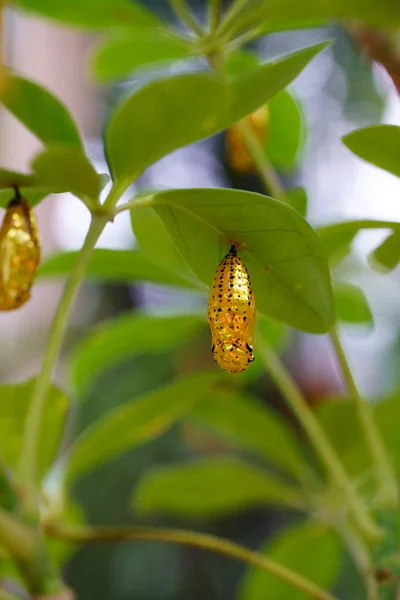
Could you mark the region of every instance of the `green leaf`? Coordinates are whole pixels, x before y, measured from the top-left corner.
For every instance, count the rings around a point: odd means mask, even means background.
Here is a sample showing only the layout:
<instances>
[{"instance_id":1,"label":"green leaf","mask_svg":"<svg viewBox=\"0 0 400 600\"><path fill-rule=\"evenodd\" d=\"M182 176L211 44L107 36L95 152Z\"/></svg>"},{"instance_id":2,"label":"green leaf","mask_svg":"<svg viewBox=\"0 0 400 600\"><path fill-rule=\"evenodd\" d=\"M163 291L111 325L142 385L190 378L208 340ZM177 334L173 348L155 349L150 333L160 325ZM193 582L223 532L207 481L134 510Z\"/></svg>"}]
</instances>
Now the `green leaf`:
<instances>
[{"instance_id":1,"label":"green leaf","mask_svg":"<svg viewBox=\"0 0 400 600\"><path fill-rule=\"evenodd\" d=\"M255 397L249 395L223 391L217 391L192 408L188 416L189 419L224 437L241 449L249 451L274 465L296 479L301 479L305 474L307 467L302 450L296 439L295 434L278 413L266 405L262 405Z\"/></svg>"},{"instance_id":2,"label":"green leaf","mask_svg":"<svg viewBox=\"0 0 400 600\"><path fill-rule=\"evenodd\" d=\"M197 334L204 324L203 320L195 316L163 317L155 317L132 313L127 313L108 320L97 327L76 346L73 353L71 365L74 387L80 397L92 381L105 369L127 358L149 353L159 353L173 350Z\"/></svg>"},{"instance_id":3,"label":"green leaf","mask_svg":"<svg viewBox=\"0 0 400 600\"><path fill-rule=\"evenodd\" d=\"M23 186L33 186L34 180L33 176L29 174L24 174L17 172L4 169L0 169L0 188L13 188L17 186L21 188ZM13 196L14 191L10 192Z\"/></svg>"},{"instance_id":4,"label":"green leaf","mask_svg":"<svg viewBox=\"0 0 400 600\"><path fill-rule=\"evenodd\" d=\"M289 338L289 333L287 328L278 322L270 319L263 314L259 313L256 320L256 335L261 336L268 345L270 347L278 351L282 351L287 345Z\"/></svg>"},{"instance_id":5,"label":"green leaf","mask_svg":"<svg viewBox=\"0 0 400 600\"><path fill-rule=\"evenodd\" d=\"M387 237L370 255L370 265L380 271L388 272L394 269L400 262L400 231L396 231Z\"/></svg>"},{"instance_id":6,"label":"green leaf","mask_svg":"<svg viewBox=\"0 0 400 600\"><path fill-rule=\"evenodd\" d=\"M13 469L16 465L19 457L25 423L33 391L36 380L32 379L23 383L0 385L0 420L1 438L0 443L1 455L6 464ZM42 432L39 449L39 459L40 473L42 476L51 465L56 456L60 443L69 406L69 400L61 390L52 384L47 397L45 410L43 414Z\"/></svg>"},{"instance_id":7,"label":"green leaf","mask_svg":"<svg viewBox=\"0 0 400 600\"><path fill-rule=\"evenodd\" d=\"M133 497L134 507L142 514L158 512L181 516L203 518L234 512L254 506L271 505L291 505L296 502L297 491L276 477L237 458L231 457L214 457L180 465L156 468L143 478Z\"/></svg>"},{"instance_id":8,"label":"green leaf","mask_svg":"<svg viewBox=\"0 0 400 600\"><path fill-rule=\"evenodd\" d=\"M400 126L388 125L376 125L357 130L345 135L342 139L345 145L355 154L366 161L399 177L400 177Z\"/></svg>"},{"instance_id":9,"label":"green leaf","mask_svg":"<svg viewBox=\"0 0 400 600\"><path fill-rule=\"evenodd\" d=\"M69 462L67 468L69 478L75 478L94 468L108 462L116 456L161 435L173 426L197 402L209 393L220 377L218 374L200 373L179 379L162 388L134 399L120 407L111 410L85 430L72 445L69 454Z\"/></svg>"},{"instance_id":10,"label":"green leaf","mask_svg":"<svg viewBox=\"0 0 400 600\"><path fill-rule=\"evenodd\" d=\"M378 403L374 407L374 417L381 432L383 440L389 451L392 460L397 470L397 473L400 473L400 439L398 426L400 415L400 397L399 390L395 390L397 391L390 397Z\"/></svg>"},{"instance_id":11,"label":"green leaf","mask_svg":"<svg viewBox=\"0 0 400 600\"><path fill-rule=\"evenodd\" d=\"M303 120L303 115L297 102L287 90L283 90L277 94L268 102L269 118L268 132L266 145L267 153L271 161L278 169L287 170L291 170L296 166L302 143L304 140L304 134L305 130Z\"/></svg>"},{"instance_id":12,"label":"green leaf","mask_svg":"<svg viewBox=\"0 0 400 600\"><path fill-rule=\"evenodd\" d=\"M234 24L237 30L245 29L251 26L259 26L265 21L265 32L276 31L288 28L292 29L307 26L318 26L334 20L341 20L356 19L374 26L388 26L393 27L396 23L400 23L400 13L397 0L384 0L380 3L376 0L320 0L270 0L257 0L247 6Z\"/></svg>"},{"instance_id":13,"label":"green leaf","mask_svg":"<svg viewBox=\"0 0 400 600\"><path fill-rule=\"evenodd\" d=\"M318 228L317 232L320 237L326 253L331 264L336 264L349 252L351 244L356 236L361 230L368 229L391 229L395 231L400 231L400 223L387 221L371 220L366 219L337 223Z\"/></svg>"},{"instance_id":14,"label":"green leaf","mask_svg":"<svg viewBox=\"0 0 400 600\"><path fill-rule=\"evenodd\" d=\"M46 89L35 83L26 79L10 74L7 79L7 88L3 91L1 100L7 109L36 136L46 145L53 144L68 145L83 149L83 145L76 124L68 111L62 103ZM56 2L55 6L65 4Z\"/></svg>"},{"instance_id":15,"label":"green leaf","mask_svg":"<svg viewBox=\"0 0 400 600\"><path fill-rule=\"evenodd\" d=\"M224 129L264 104L293 81L304 69L315 56L330 45L329 41L314 45L258 67L231 81L229 88L231 95L231 109L225 117L226 121L223 127Z\"/></svg>"},{"instance_id":16,"label":"green leaf","mask_svg":"<svg viewBox=\"0 0 400 600\"><path fill-rule=\"evenodd\" d=\"M307 213L308 201L307 193L305 189L301 187L295 187L287 190L287 196L290 202L290 204L301 216L305 217Z\"/></svg>"},{"instance_id":17,"label":"green leaf","mask_svg":"<svg viewBox=\"0 0 400 600\"><path fill-rule=\"evenodd\" d=\"M61 22L88 28L101 28L117 26L130 27L134 30L144 27L151 27L159 25L160 21L150 12L145 9L142 3L125 0L68 0L67 2L50 0L13 0L13 3L25 10L30 11Z\"/></svg>"},{"instance_id":18,"label":"green leaf","mask_svg":"<svg viewBox=\"0 0 400 600\"><path fill-rule=\"evenodd\" d=\"M142 252L134 250L124 250L94 249L85 276L99 281L114 282L134 281L193 288L188 282L177 274L171 273L158 266L145 256ZM76 251L57 254L45 260L38 270L37 277L44 278L64 277L69 274L75 263L78 253Z\"/></svg>"},{"instance_id":19,"label":"green leaf","mask_svg":"<svg viewBox=\"0 0 400 600\"><path fill-rule=\"evenodd\" d=\"M36 205L49 195L49 190L35 187L20 187L19 190L22 196L29 202L32 207ZM11 189L5 189L0 191L0 207L7 208L9 203L15 196L15 191Z\"/></svg>"},{"instance_id":20,"label":"green leaf","mask_svg":"<svg viewBox=\"0 0 400 600\"><path fill-rule=\"evenodd\" d=\"M97 199L100 193L101 187L100 178L90 162L81 150L73 147L51 147L33 159L32 166L35 176L35 182L38 187L46 187L54 193L71 192L78 197L83 198Z\"/></svg>"},{"instance_id":21,"label":"green leaf","mask_svg":"<svg viewBox=\"0 0 400 600\"><path fill-rule=\"evenodd\" d=\"M361 429L356 407L353 401L340 398L332 398L323 402L318 409L316 415L323 429L345 466L351 476L359 476L371 468L371 464L369 452L365 444L365 437Z\"/></svg>"},{"instance_id":22,"label":"green leaf","mask_svg":"<svg viewBox=\"0 0 400 600\"><path fill-rule=\"evenodd\" d=\"M152 262L186 280L190 283L197 287L202 284L198 280L193 272L178 250L173 240L168 233L163 223L153 208L149 207L141 207L141 210L131 210L131 221L134 235L139 244L140 248L144 253Z\"/></svg>"},{"instance_id":23,"label":"green leaf","mask_svg":"<svg viewBox=\"0 0 400 600\"><path fill-rule=\"evenodd\" d=\"M297 52L279 60L260 67L247 74L225 84L210 75L204 74L181 75L153 82L136 91L118 105L111 116L105 132L105 146L108 160L113 177L127 186L147 167L164 156L179 148L217 133L264 104L275 94L285 87L301 72L311 59L328 45L323 43Z\"/></svg>"},{"instance_id":24,"label":"green leaf","mask_svg":"<svg viewBox=\"0 0 400 600\"><path fill-rule=\"evenodd\" d=\"M164 31L160 29L144 30L134 36L131 31L127 30L104 41L97 47L93 59L93 72L97 79L105 81L124 78L138 69L159 63L166 64L190 56L191 52L191 46L187 41L174 37L166 36Z\"/></svg>"},{"instance_id":25,"label":"green leaf","mask_svg":"<svg viewBox=\"0 0 400 600\"><path fill-rule=\"evenodd\" d=\"M156 193L145 201L154 208L180 252L199 279L210 286L214 277L217 266L232 242L244 249L241 253L250 273L258 309L272 318L306 331L322 333L328 330L334 320L334 313L328 264L318 237L304 219L295 211L283 203L265 196L248 192L224 189L185 189Z\"/></svg>"},{"instance_id":26,"label":"green leaf","mask_svg":"<svg viewBox=\"0 0 400 600\"><path fill-rule=\"evenodd\" d=\"M363 291L357 286L347 283L339 283L334 286L334 293L337 315L340 320L350 323L372 323L373 319L371 311Z\"/></svg>"},{"instance_id":27,"label":"green leaf","mask_svg":"<svg viewBox=\"0 0 400 600\"><path fill-rule=\"evenodd\" d=\"M263 554L309 579L323 589L329 589L335 581L339 571L341 559L341 548L335 534L318 523L305 523L287 527L266 543L261 550ZM275 600L310 600L310 595L294 587L282 579L255 568L251 568L245 574L240 591L237 597L238 600L264 600L268 598Z\"/></svg>"}]
</instances>

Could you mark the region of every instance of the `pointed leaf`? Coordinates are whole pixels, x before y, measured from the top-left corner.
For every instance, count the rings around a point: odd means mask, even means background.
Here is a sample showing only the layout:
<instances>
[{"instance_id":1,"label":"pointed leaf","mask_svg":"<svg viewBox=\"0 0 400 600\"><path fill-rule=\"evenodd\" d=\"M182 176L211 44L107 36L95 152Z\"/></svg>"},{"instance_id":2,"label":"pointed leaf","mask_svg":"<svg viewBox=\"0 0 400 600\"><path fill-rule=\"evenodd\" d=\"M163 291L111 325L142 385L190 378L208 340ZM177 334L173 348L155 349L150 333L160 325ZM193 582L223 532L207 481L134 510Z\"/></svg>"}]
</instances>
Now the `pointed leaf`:
<instances>
[{"instance_id":1,"label":"pointed leaf","mask_svg":"<svg viewBox=\"0 0 400 600\"><path fill-rule=\"evenodd\" d=\"M94 249L85 277L101 281L109 281L116 282L133 281L146 282L190 288L194 286L178 275L165 270L154 263L141 252L134 250L124 250ZM37 277L42 278L64 277L69 274L75 263L79 252L74 251L57 254L45 260L38 270Z\"/></svg>"},{"instance_id":2,"label":"pointed leaf","mask_svg":"<svg viewBox=\"0 0 400 600\"><path fill-rule=\"evenodd\" d=\"M146 203L154 208L180 252L199 279L210 286L219 263L231 243L235 243L242 250L241 254L249 270L258 309L273 318L303 330L318 333L326 332L332 324L334 317L329 268L319 239L307 222L295 211L283 203L268 197L248 192L223 189L186 189L156 193L146 199Z\"/></svg>"},{"instance_id":3,"label":"pointed leaf","mask_svg":"<svg viewBox=\"0 0 400 600\"><path fill-rule=\"evenodd\" d=\"M220 377L218 374L200 373L182 378L175 381L165 387L144 395L110 411L101 418L96 421L81 434L71 447L69 454L68 477L75 478L109 461L118 455L158 437L180 420L191 407L209 393Z\"/></svg>"},{"instance_id":4,"label":"pointed leaf","mask_svg":"<svg viewBox=\"0 0 400 600\"><path fill-rule=\"evenodd\" d=\"M261 551L268 557L306 577L323 589L329 589L334 582L339 572L341 560L341 547L335 534L319 524L305 523L286 527L265 544ZM250 568L245 574L239 595L237 596L238 600L264 600L268 598L275 600L310 600L310 595L271 574L255 568Z\"/></svg>"},{"instance_id":5,"label":"pointed leaf","mask_svg":"<svg viewBox=\"0 0 400 600\"><path fill-rule=\"evenodd\" d=\"M202 518L229 513L260 505L290 505L296 500L297 491L276 477L235 457L213 457L170 467L155 468L143 478L133 497L134 507L142 514L158 512L170 514Z\"/></svg>"},{"instance_id":6,"label":"pointed leaf","mask_svg":"<svg viewBox=\"0 0 400 600\"><path fill-rule=\"evenodd\" d=\"M372 323L373 319L371 311L363 291L358 287L348 283L339 283L334 286L334 294L337 314L339 319L345 322L354 323Z\"/></svg>"},{"instance_id":7,"label":"pointed leaf","mask_svg":"<svg viewBox=\"0 0 400 600\"><path fill-rule=\"evenodd\" d=\"M37 187L46 187L54 193L72 192L75 195L81 198L89 197L91 199L97 199L100 193L101 187L100 178L90 162L81 150L71 147L52 147L35 157L31 165L35 176L35 183Z\"/></svg>"},{"instance_id":8,"label":"pointed leaf","mask_svg":"<svg viewBox=\"0 0 400 600\"><path fill-rule=\"evenodd\" d=\"M287 196L290 202L290 204L301 216L306 217L307 212L308 200L307 193L305 189L301 187L295 187L287 190Z\"/></svg>"},{"instance_id":9,"label":"pointed leaf","mask_svg":"<svg viewBox=\"0 0 400 600\"><path fill-rule=\"evenodd\" d=\"M328 45L323 43L297 52L256 69L225 84L210 75L202 74L182 75L152 82L134 93L120 103L114 111L106 128L105 137L105 144L108 161L114 178L123 181L126 187L147 167L162 157L179 148L217 133L264 104L274 95L295 79L313 57Z\"/></svg>"},{"instance_id":10,"label":"pointed leaf","mask_svg":"<svg viewBox=\"0 0 400 600\"><path fill-rule=\"evenodd\" d=\"M19 458L25 423L35 383L35 378L23 383L9 384L0 386L0 427L1 431L0 448L2 458L11 469L15 467ZM39 458L40 474L43 475L55 458L61 439L69 406L69 400L61 390L52 384L49 391L46 402L46 408L43 414L42 432L39 449Z\"/></svg>"},{"instance_id":11,"label":"pointed leaf","mask_svg":"<svg viewBox=\"0 0 400 600\"><path fill-rule=\"evenodd\" d=\"M66 108L61 101L43 87L29 80L10 74L7 80L7 88L3 91L1 100L7 109L46 145L53 144L69 145L79 148L83 146L76 124Z\"/></svg>"},{"instance_id":12,"label":"pointed leaf","mask_svg":"<svg viewBox=\"0 0 400 600\"><path fill-rule=\"evenodd\" d=\"M65 1L41 0L13 0L14 4L24 9L64 23L68 23L92 29L117 26L130 27L134 29L157 26L161 23L152 13L146 10L141 2L134 2L130 0L71 0Z\"/></svg>"},{"instance_id":13,"label":"pointed leaf","mask_svg":"<svg viewBox=\"0 0 400 600\"><path fill-rule=\"evenodd\" d=\"M307 472L307 467L303 453L294 433L279 414L266 405L262 405L257 399L249 395L218 391L195 406L188 415L189 419L226 438L240 449L249 451L269 462L294 478L300 479Z\"/></svg>"},{"instance_id":14,"label":"pointed leaf","mask_svg":"<svg viewBox=\"0 0 400 600\"><path fill-rule=\"evenodd\" d=\"M386 272L393 270L400 262L400 231L396 231L387 237L370 255L370 264L378 270Z\"/></svg>"},{"instance_id":15,"label":"pointed leaf","mask_svg":"<svg viewBox=\"0 0 400 600\"><path fill-rule=\"evenodd\" d=\"M136 70L156 63L167 63L181 59L190 55L191 46L184 40L177 38L167 37L162 30L153 29L143 31L132 37L132 31L124 31L122 35L118 35L101 42L96 50L93 60L93 67L94 75L101 81L106 81L114 79L120 79L132 74Z\"/></svg>"},{"instance_id":16,"label":"pointed leaf","mask_svg":"<svg viewBox=\"0 0 400 600\"><path fill-rule=\"evenodd\" d=\"M345 135L342 139L345 145L355 154L366 161L399 177L400 177L400 126L388 125L376 125L357 130Z\"/></svg>"},{"instance_id":17,"label":"pointed leaf","mask_svg":"<svg viewBox=\"0 0 400 600\"><path fill-rule=\"evenodd\" d=\"M196 335L205 324L201 318L194 316L164 317L155 317L132 313L127 313L108 320L97 327L75 346L71 364L74 387L79 397L83 395L88 385L106 368L129 357L150 353L158 353L170 351Z\"/></svg>"},{"instance_id":18,"label":"pointed leaf","mask_svg":"<svg viewBox=\"0 0 400 600\"><path fill-rule=\"evenodd\" d=\"M268 102L269 120L266 148L268 156L272 162L278 169L287 170L293 169L297 163L302 144L304 141L304 134L305 130L303 120L303 116L298 103L287 90L283 90L277 94Z\"/></svg>"}]
</instances>

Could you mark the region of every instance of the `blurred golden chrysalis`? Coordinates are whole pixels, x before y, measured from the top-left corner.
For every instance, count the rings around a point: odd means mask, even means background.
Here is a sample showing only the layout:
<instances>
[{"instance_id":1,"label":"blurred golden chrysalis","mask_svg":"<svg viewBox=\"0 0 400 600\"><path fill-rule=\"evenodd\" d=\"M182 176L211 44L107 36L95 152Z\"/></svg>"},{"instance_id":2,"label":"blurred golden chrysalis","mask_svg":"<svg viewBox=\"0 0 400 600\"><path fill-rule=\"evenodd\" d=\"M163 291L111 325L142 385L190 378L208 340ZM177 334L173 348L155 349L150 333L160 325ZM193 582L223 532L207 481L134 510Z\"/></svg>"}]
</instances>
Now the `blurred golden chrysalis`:
<instances>
[{"instance_id":1,"label":"blurred golden chrysalis","mask_svg":"<svg viewBox=\"0 0 400 600\"><path fill-rule=\"evenodd\" d=\"M244 263L237 253L237 248L233 244L228 253L222 260L218 267L213 281L208 304L208 319L212 334L212 350L215 360L223 369L232 373L243 373L254 359L253 352L253 340L256 310L254 297L248 272Z\"/></svg>"},{"instance_id":2,"label":"blurred golden chrysalis","mask_svg":"<svg viewBox=\"0 0 400 600\"><path fill-rule=\"evenodd\" d=\"M242 133L237 123L228 129L226 135L227 161L231 168L235 171L242 174L249 174L256 170L252 159L249 153ZM268 106L266 105L261 107L251 114L245 117L242 121L248 124L261 144L265 146L267 138L269 115Z\"/></svg>"},{"instance_id":3,"label":"blurred golden chrysalis","mask_svg":"<svg viewBox=\"0 0 400 600\"><path fill-rule=\"evenodd\" d=\"M28 202L16 192L16 197L9 203L0 231L0 310L5 311L17 309L25 303L30 297L30 291L40 259L40 244L35 216Z\"/></svg>"}]
</instances>

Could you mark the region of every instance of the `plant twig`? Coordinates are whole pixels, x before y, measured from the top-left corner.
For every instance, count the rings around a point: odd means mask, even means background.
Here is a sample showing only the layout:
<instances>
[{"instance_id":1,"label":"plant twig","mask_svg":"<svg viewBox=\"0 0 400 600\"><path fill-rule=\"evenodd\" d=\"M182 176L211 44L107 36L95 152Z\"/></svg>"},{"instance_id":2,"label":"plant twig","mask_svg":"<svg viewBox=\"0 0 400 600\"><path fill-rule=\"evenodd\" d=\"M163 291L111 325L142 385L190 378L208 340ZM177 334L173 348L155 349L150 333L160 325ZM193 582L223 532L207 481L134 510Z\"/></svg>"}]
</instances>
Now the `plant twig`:
<instances>
[{"instance_id":1,"label":"plant twig","mask_svg":"<svg viewBox=\"0 0 400 600\"><path fill-rule=\"evenodd\" d=\"M208 19L209 31L212 35L216 30L220 22L221 10L221 0L209 0L208 3L209 19Z\"/></svg>"},{"instance_id":2,"label":"plant twig","mask_svg":"<svg viewBox=\"0 0 400 600\"><path fill-rule=\"evenodd\" d=\"M226 13L225 17L220 24L217 30L217 34L220 36L225 36L229 32L231 27L235 25L238 18L243 11L249 3L249 0L235 0L228 11Z\"/></svg>"},{"instance_id":3,"label":"plant twig","mask_svg":"<svg viewBox=\"0 0 400 600\"><path fill-rule=\"evenodd\" d=\"M341 491L351 514L365 537L370 540L375 540L381 537L382 532L366 510L334 449L333 449L324 432L280 358L264 343L260 340L258 341L259 351L267 371L278 387L299 421L313 446L316 453L326 470Z\"/></svg>"},{"instance_id":4,"label":"plant twig","mask_svg":"<svg viewBox=\"0 0 400 600\"><path fill-rule=\"evenodd\" d=\"M170 5L180 20L189 30L194 32L197 36L201 37L204 35L201 27L197 20L190 9L188 5L186 0L169 0Z\"/></svg>"},{"instance_id":5,"label":"plant twig","mask_svg":"<svg viewBox=\"0 0 400 600\"><path fill-rule=\"evenodd\" d=\"M365 437L375 469L375 475L378 485L378 490L377 505L384 507L396 507L398 502L398 490L396 477L383 441L374 419L371 406L361 398L346 357L336 328L335 327L330 331L330 336L349 391L354 401L358 415L359 421Z\"/></svg>"},{"instance_id":6,"label":"plant twig","mask_svg":"<svg viewBox=\"0 0 400 600\"><path fill-rule=\"evenodd\" d=\"M319 587L308 579L267 557L228 540L223 539L216 536L190 531L152 527L141 527L125 528L103 527L95 528L82 526L78 527L53 526L47 532L50 536L76 543L95 542L111 542L127 540L147 540L196 547L227 556L233 559L241 561L274 575L306 593L309 597L319 600L336 600L333 595Z\"/></svg>"},{"instance_id":7,"label":"plant twig","mask_svg":"<svg viewBox=\"0 0 400 600\"><path fill-rule=\"evenodd\" d=\"M379 593L377 581L374 573L374 569L368 546L364 542L357 532L350 528L346 523L343 527L337 528L346 545L350 554L354 561L367 588L368 600L379 600Z\"/></svg>"}]
</instances>

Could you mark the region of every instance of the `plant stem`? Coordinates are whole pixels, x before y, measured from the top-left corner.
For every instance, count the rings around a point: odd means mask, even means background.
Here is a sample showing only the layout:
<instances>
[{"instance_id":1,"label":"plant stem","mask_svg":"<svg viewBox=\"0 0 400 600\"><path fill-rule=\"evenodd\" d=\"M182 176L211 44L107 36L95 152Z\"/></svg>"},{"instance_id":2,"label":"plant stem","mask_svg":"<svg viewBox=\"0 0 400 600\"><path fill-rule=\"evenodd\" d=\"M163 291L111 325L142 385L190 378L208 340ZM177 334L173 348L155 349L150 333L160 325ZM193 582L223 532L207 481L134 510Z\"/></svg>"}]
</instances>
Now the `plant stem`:
<instances>
[{"instance_id":1,"label":"plant stem","mask_svg":"<svg viewBox=\"0 0 400 600\"><path fill-rule=\"evenodd\" d=\"M227 12L218 29L217 30L217 34L220 36L225 36L229 31L231 26L235 25L235 22L242 12L246 7L250 0L236 0Z\"/></svg>"},{"instance_id":2,"label":"plant stem","mask_svg":"<svg viewBox=\"0 0 400 600\"><path fill-rule=\"evenodd\" d=\"M200 37L203 37L203 31L189 7L186 0L168 0L171 6L175 13L183 24L191 31L192 31Z\"/></svg>"},{"instance_id":3,"label":"plant stem","mask_svg":"<svg viewBox=\"0 0 400 600\"><path fill-rule=\"evenodd\" d=\"M274 197L290 205L286 192L269 159L263 147L260 143L250 125L244 120L238 121L238 126L242 134L247 147L247 149L257 169L259 175L268 192Z\"/></svg>"},{"instance_id":4,"label":"plant stem","mask_svg":"<svg viewBox=\"0 0 400 600\"><path fill-rule=\"evenodd\" d=\"M351 529L347 523L345 526L339 528L338 531L342 537L347 547L349 552L358 568L359 572L365 583L367 590L368 600L379 600L379 593L377 581L374 574L374 569L368 546L364 542L357 532Z\"/></svg>"},{"instance_id":5,"label":"plant stem","mask_svg":"<svg viewBox=\"0 0 400 600\"><path fill-rule=\"evenodd\" d=\"M18 472L19 482L25 486L23 501L27 514L36 515L37 511L37 506L35 490L38 474L38 454L42 430L42 420L52 375L61 347L69 316L78 287L83 277L94 247L108 220L108 215L97 215L93 218L83 246L78 256L75 264L67 280L50 329L47 346L44 357L41 372L36 381L30 406L26 419Z\"/></svg>"},{"instance_id":6,"label":"plant stem","mask_svg":"<svg viewBox=\"0 0 400 600\"><path fill-rule=\"evenodd\" d=\"M398 503L398 490L396 478L385 446L375 422L371 406L361 398L355 382L345 354L336 327L331 330L330 335L346 384L356 406L359 421L365 437L375 469L375 475L378 485L378 492L377 503L383 507L396 507Z\"/></svg>"},{"instance_id":7,"label":"plant stem","mask_svg":"<svg viewBox=\"0 0 400 600\"><path fill-rule=\"evenodd\" d=\"M302 426L312 444L317 455L328 473L341 491L351 514L365 537L370 540L375 540L381 537L382 532L371 518L357 494L339 458L326 437L324 432L294 381L278 356L260 339L258 343L261 356L267 370L285 398Z\"/></svg>"},{"instance_id":8,"label":"plant stem","mask_svg":"<svg viewBox=\"0 0 400 600\"><path fill-rule=\"evenodd\" d=\"M211 535L184 530L149 527L118 528L108 527L94 528L82 526L73 528L60 526L54 526L46 532L51 536L76 543L93 542L111 542L127 540L148 540L183 545L205 549L246 563L274 575L301 590L311 597L317 600L336 600L333 595L321 589L312 582L301 575L270 559L233 542Z\"/></svg>"},{"instance_id":9,"label":"plant stem","mask_svg":"<svg viewBox=\"0 0 400 600\"><path fill-rule=\"evenodd\" d=\"M221 0L209 0L208 4L209 16L209 31L212 35L218 27L220 21L221 11Z\"/></svg>"}]
</instances>

